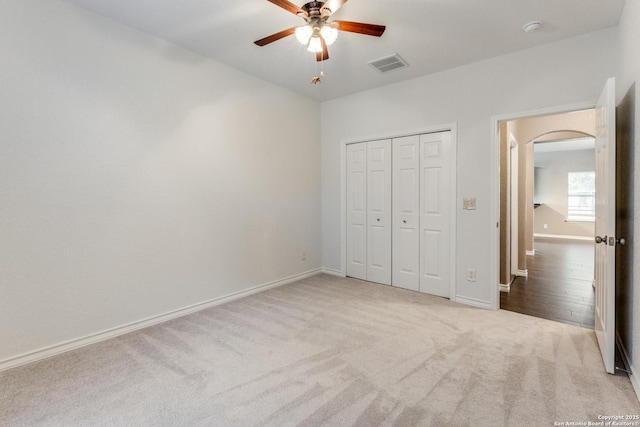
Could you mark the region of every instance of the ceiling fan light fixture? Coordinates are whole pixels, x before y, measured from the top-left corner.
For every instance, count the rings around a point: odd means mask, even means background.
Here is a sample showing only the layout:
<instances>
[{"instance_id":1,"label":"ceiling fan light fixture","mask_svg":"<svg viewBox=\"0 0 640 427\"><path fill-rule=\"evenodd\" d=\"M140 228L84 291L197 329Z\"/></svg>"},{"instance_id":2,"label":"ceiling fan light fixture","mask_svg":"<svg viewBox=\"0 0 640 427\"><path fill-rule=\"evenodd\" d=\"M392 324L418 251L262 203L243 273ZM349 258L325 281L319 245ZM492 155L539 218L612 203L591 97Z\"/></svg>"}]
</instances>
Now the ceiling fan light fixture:
<instances>
[{"instance_id":1,"label":"ceiling fan light fixture","mask_svg":"<svg viewBox=\"0 0 640 427\"><path fill-rule=\"evenodd\" d=\"M258 46L264 46L294 34L297 40L311 52L315 54L316 61L320 62L329 59L327 47L335 42L339 31L363 34L370 36L381 37L386 27L381 25L350 21L335 20L327 22L333 15L348 0L315 0L309 1L300 7L288 0L268 0L268 1L305 20L305 25L291 27L253 42Z\"/></svg>"},{"instance_id":2,"label":"ceiling fan light fixture","mask_svg":"<svg viewBox=\"0 0 640 427\"><path fill-rule=\"evenodd\" d=\"M320 37L314 36L312 38L311 36L307 49L308 51L314 53L322 52L323 50L322 43Z\"/></svg>"},{"instance_id":3,"label":"ceiling fan light fixture","mask_svg":"<svg viewBox=\"0 0 640 427\"><path fill-rule=\"evenodd\" d=\"M311 37L313 33L313 29L308 25L304 25L304 26L297 27L295 31L295 35L297 39L301 44L306 45L308 44Z\"/></svg>"},{"instance_id":4,"label":"ceiling fan light fixture","mask_svg":"<svg viewBox=\"0 0 640 427\"><path fill-rule=\"evenodd\" d=\"M325 25L321 28L320 33L321 35L327 45L332 45L336 40L338 36L338 30L329 25Z\"/></svg>"}]
</instances>

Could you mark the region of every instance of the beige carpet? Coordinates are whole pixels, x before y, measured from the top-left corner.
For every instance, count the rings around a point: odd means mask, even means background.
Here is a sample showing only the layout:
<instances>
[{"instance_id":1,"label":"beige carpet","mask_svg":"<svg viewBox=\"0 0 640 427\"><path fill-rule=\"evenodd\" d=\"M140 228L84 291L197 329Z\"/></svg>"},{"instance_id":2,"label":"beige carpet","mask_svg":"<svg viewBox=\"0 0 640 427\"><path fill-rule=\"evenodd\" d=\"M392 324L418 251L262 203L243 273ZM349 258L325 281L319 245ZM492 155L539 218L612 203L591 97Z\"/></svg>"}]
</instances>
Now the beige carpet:
<instances>
[{"instance_id":1,"label":"beige carpet","mask_svg":"<svg viewBox=\"0 0 640 427\"><path fill-rule=\"evenodd\" d=\"M627 376L605 374L593 331L504 311L494 312L455 304L445 299L349 279L320 275L55 357L0 373L0 425L17 426L131 425L176 426L326 425L465 426L553 426L555 422L597 422L599 415L640 414L640 406Z\"/></svg>"}]
</instances>

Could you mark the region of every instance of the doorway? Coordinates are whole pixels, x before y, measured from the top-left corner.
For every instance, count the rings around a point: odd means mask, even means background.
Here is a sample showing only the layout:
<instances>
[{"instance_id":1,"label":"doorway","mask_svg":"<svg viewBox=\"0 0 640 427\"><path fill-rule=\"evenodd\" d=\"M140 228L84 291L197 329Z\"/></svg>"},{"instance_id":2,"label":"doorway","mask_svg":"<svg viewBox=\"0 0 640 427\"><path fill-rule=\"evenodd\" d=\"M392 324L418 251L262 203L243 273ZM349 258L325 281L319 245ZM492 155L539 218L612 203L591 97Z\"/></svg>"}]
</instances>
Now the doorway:
<instances>
[{"instance_id":1,"label":"doorway","mask_svg":"<svg viewBox=\"0 0 640 427\"><path fill-rule=\"evenodd\" d=\"M581 109L576 111L499 121L500 163L500 225L499 229L500 259L499 273L500 283L499 308L593 329L594 323L593 261L594 257L594 192L582 191L593 177L594 157L595 109ZM572 190L573 181L583 185L577 190Z\"/></svg>"}]
</instances>

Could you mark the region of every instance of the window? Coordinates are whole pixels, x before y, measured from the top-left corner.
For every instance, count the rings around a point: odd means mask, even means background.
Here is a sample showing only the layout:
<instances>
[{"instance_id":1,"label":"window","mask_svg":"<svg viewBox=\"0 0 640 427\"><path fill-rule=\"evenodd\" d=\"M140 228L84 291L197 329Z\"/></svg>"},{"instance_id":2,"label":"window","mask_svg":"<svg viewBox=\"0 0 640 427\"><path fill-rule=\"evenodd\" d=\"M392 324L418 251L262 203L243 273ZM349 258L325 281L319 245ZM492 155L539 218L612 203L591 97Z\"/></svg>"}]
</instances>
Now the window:
<instances>
[{"instance_id":1,"label":"window","mask_svg":"<svg viewBox=\"0 0 640 427\"><path fill-rule=\"evenodd\" d=\"M568 172L568 206L567 221L578 221L595 222L595 171L586 171L584 172Z\"/></svg>"}]
</instances>

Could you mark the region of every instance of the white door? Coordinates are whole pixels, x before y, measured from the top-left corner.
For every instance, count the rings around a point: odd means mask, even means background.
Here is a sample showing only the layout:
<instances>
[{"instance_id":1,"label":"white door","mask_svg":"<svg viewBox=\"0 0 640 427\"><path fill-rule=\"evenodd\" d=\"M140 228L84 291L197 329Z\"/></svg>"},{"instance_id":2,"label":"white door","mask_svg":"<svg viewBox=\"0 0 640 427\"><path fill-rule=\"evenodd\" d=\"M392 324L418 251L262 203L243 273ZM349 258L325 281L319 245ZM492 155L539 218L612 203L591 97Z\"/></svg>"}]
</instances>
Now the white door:
<instances>
[{"instance_id":1,"label":"white door","mask_svg":"<svg viewBox=\"0 0 640 427\"><path fill-rule=\"evenodd\" d=\"M596 198L596 211L595 232L596 236L595 255L595 330L606 371L614 374L615 340L615 247L616 243L615 230L615 78L609 78L596 107L596 146L595 150Z\"/></svg>"},{"instance_id":2,"label":"white door","mask_svg":"<svg viewBox=\"0 0 640 427\"><path fill-rule=\"evenodd\" d=\"M392 266L392 285L413 290L419 290L419 193L420 179L419 175L420 147L420 140L418 135L393 139L393 171L392 175L393 189Z\"/></svg>"},{"instance_id":3,"label":"white door","mask_svg":"<svg viewBox=\"0 0 640 427\"><path fill-rule=\"evenodd\" d=\"M346 166L346 179L347 183L346 196L347 211L346 216L346 239L347 261L346 272L347 276L366 280L367 276L366 254L367 250L366 233L366 191L367 187L366 174L367 163L366 158L366 143L347 145Z\"/></svg>"},{"instance_id":4,"label":"white door","mask_svg":"<svg viewBox=\"0 0 640 427\"><path fill-rule=\"evenodd\" d=\"M391 239L392 235L391 224L391 166L391 139L377 141L372 141L367 143L367 249L367 280L378 283L391 285Z\"/></svg>"},{"instance_id":5,"label":"white door","mask_svg":"<svg viewBox=\"0 0 640 427\"><path fill-rule=\"evenodd\" d=\"M420 151L421 155L420 170L420 291L426 293L450 298L450 242L451 238L450 225L450 187L449 179L451 136L450 132L435 133L420 135Z\"/></svg>"}]
</instances>

